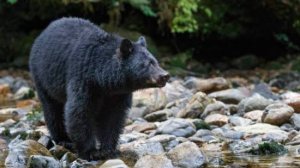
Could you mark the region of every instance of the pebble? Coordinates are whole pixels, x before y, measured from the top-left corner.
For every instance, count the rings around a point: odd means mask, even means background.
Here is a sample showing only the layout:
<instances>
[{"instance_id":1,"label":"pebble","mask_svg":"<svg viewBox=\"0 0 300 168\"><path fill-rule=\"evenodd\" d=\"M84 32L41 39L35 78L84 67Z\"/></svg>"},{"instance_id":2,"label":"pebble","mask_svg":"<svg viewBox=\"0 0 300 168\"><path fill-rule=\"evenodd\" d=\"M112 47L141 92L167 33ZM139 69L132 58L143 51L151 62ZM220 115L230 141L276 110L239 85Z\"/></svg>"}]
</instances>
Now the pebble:
<instances>
[{"instance_id":1,"label":"pebble","mask_svg":"<svg viewBox=\"0 0 300 168\"><path fill-rule=\"evenodd\" d=\"M265 98L259 94L257 93L256 93L250 97L243 99L238 105L238 113L243 114L250 111L257 110L263 110L269 105L273 102L272 101Z\"/></svg>"},{"instance_id":2,"label":"pebble","mask_svg":"<svg viewBox=\"0 0 300 168\"><path fill-rule=\"evenodd\" d=\"M242 100L250 95L250 90L244 87L240 87L242 88L233 89L229 89L215 92L209 94L208 96L212 98L214 98L227 104L237 104Z\"/></svg>"},{"instance_id":3,"label":"pebble","mask_svg":"<svg viewBox=\"0 0 300 168\"><path fill-rule=\"evenodd\" d=\"M144 119L150 122L154 122L157 121L159 122L167 120L168 118L171 114L170 110L168 109L163 109L165 110L160 110L146 115L145 117L144 115Z\"/></svg>"},{"instance_id":4,"label":"pebble","mask_svg":"<svg viewBox=\"0 0 300 168\"><path fill-rule=\"evenodd\" d=\"M5 161L5 166L8 168L25 168L31 155L37 155L48 156L52 157L51 153L48 151L46 147L45 147L41 144L35 141L31 140L26 140L24 141L13 141L9 146L9 153Z\"/></svg>"},{"instance_id":5,"label":"pebble","mask_svg":"<svg viewBox=\"0 0 300 168\"><path fill-rule=\"evenodd\" d=\"M275 103L277 104L272 104L266 107L266 108L264 111L262 118L262 122L271 124L275 125L279 125L279 126L289 121L289 120L293 114L294 113L294 109L291 107L283 103Z\"/></svg>"},{"instance_id":6,"label":"pebble","mask_svg":"<svg viewBox=\"0 0 300 168\"><path fill-rule=\"evenodd\" d=\"M229 82L225 79L221 77L211 78L207 79L203 79L192 77L191 77L185 81L184 86L192 90L199 91L203 92L208 93L221 90L228 89L229 87Z\"/></svg>"},{"instance_id":7,"label":"pebble","mask_svg":"<svg viewBox=\"0 0 300 168\"><path fill-rule=\"evenodd\" d=\"M208 105L216 101L208 97L207 96L205 93L201 92L197 92L189 101L184 109L177 114L177 117L184 118L198 118L204 110L206 107Z\"/></svg>"},{"instance_id":8,"label":"pebble","mask_svg":"<svg viewBox=\"0 0 300 168\"><path fill-rule=\"evenodd\" d=\"M156 155L164 153L164 150L162 144L159 142L155 141L137 140L139 141L134 141L130 143L120 145L121 158L129 167L133 166L136 162L138 160L142 157L146 155Z\"/></svg>"},{"instance_id":9,"label":"pebble","mask_svg":"<svg viewBox=\"0 0 300 168\"><path fill-rule=\"evenodd\" d=\"M137 161L134 167L135 168L174 168L174 166L172 164L171 160L167 158L164 154L160 154L162 155L150 155L144 156Z\"/></svg>"},{"instance_id":10,"label":"pebble","mask_svg":"<svg viewBox=\"0 0 300 168\"><path fill-rule=\"evenodd\" d=\"M223 103L224 102L217 101L213 103L207 105L204 111L201 115L201 118L205 118L207 116L211 114L217 114L230 115L230 112L228 106Z\"/></svg>"},{"instance_id":11,"label":"pebble","mask_svg":"<svg viewBox=\"0 0 300 168\"><path fill-rule=\"evenodd\" d=\"M173 149L170 150L167 154L167 156L172 162L175 167L195 168L197 168L201 166L206 163L206 158L204 154L195 143L191 142L185 142L180 144Z\"/></svg>"},{"instance_id":12,"label":"pebble","mask_svg":"<svg viewBox=\"0 0 300 168\"><path fill-rule=\"evenodd\" d=\"M205 122L210 125L213 125L222 126L228 123L229 118L228 117L228 116L220 114L210 114L212 115L208 115L205 119Z\"/></svg>"},{"instance_id":13,"label":"pebble","mask_svg":"<svg viewBox=\"0 0 300 168\"><path fill-rule=\"evenodd\" d=\"M196 132L195 126L190 122L184 119L178 118L174 118L170 119L161 123L158 127L156 133L157 134L166 134L173 135L179 137L188 137L192 135Z\"/></svg>"}]
</instances>

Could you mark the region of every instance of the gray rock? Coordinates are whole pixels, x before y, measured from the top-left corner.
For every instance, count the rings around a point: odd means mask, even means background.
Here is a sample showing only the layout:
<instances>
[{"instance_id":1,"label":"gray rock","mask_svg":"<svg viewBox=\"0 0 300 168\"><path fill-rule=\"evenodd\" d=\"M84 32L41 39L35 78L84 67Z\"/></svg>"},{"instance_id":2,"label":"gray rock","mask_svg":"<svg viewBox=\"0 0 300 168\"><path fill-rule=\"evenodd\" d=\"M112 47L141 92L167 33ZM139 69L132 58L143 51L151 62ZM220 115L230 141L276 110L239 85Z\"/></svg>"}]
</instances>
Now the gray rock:
<instances>
[{"instance_id":1,"label":"gray rock","mask_svg":"<svg viewBox=\"0 0 300 168\"><path fill-rule=\"evenodd\" d=\"M268 84L264 83L260 83L256 85L255 86L252 92L255 94L256 93L257 93L264 97L268 99L278 100L279 98L279 96L275 94L271 91L271 89Z\"/></svg>"},{"instance_id":2,"label":"gray rock","mask_svg":"<svg viewBox=\"0 0 300 168\"><path fill-rule=\"evenodd\" d=\"M162 110L160 110L146 115L145 117L144 115L144 119L150 122L161 121L159 122L167 120L168 118L171 114L170 110L166 109Z\"/></svg>"},{"instance_id":3,"label":"gray rock","mask_svg":"<svg viewBox=\"0 0 300 168\"><path fill-rule=\"evenodd\" d=\"M29 159L27 167L30 168L56 168L60 167L60 162L52 157L47 156L35 155L31 155Z\"/></svg>"},{"instance_id":4,"label":"gray rock","mask_svg":"<svg viewBox=\"0 0 300 168\"><path fill-rule=\"evenodd\" d=\"M291 116L290 121L290 123L298 130L300 130L300 114L296 113L295 113Z\"/></svg>"},{"instance_id":5,"label":"gray rock","mask_svg":"<svg viewBox=\"0 0 300 168\"><path fill-rule=\"evenodd\" d=\"M135 165L134 168L174 168L174 166L172 164L171 160L170 160L164 155L148 155L139 159Z\"/></svg>"},{"instance_id":6,"label":"gray rock","mask_svg":"<svg viewBox=\"0 0 300 168\"><path fill-rule=\"evenodd\" d=\"M213 129L212 132L214 135L229 139L239 139L243 138L244 134L243 132L231 130L226 129L222 128L215 128L217 129Z\"/></svg>"},{"instance_id":7,"label":"gray rock","mask_svg":"<svg viewBox=\"0 0 300 168\"><path fill-rule=\"evenodd\" d=\"M32 140L20 141L16 139L16 140L10 143L9 146L9 153L5 161L5 166L8 168L25 168L28 162L29 157L32 155L52 156L50 152L41 144L37 142Z\"/></svg>"},{"instance_id":8,"label":"gray rock","mask_svg":"<svg viewBox=\"0 0 300 168\"><path fill-rule=\"evenodd\" d=\"M283 131L277 126L272 125L264 123L256 123L256 124L244 126L237 126L232 128L237 131L243 132L248 135L253 135L262 134L271 133L286 134L284 135L288 134L287 132Z\"/></svg>"},{"instance_id":9,"label":"gray rock","mask_svg":"<svg viewBox=\"0 0 300 168\"><path fill-rule=\"evenodd\" d=\"M230 113L229 109L223 102L217 101L211 104L207 105L204 111L201 116L201 118L205 118L207 116L211 114L217 114L230 115Z\"/></svg>"},{"instance_id":10,"label":"gray rock","mask_svg":"<svg viewBox=\"0 0 300 168\"><path fill-rule=\"evenodd\" d=\"M121 134L120 136L119 143L122 144L127 143L140 139L145 139L149 136L146 134L137 132L133 131L133 132L125 134Z\"/></svg>"},{"instance_id":11,"label":"gray rock","mask_svg":"<svg viewBox=\"0 0 300 168\"><path fill-rule=\"evenodd\" d=\"M195 143L191 142L185 142L180 144L173 149L170 150L167 154L168 158L171 159L172 162L175 167L195 168L197 168L201 166L206 163L206 158L203 153Z\"/></svg>"},{"instance_id":12,"label":"gray rock","mask_svg":"<svg viewBox=\"0 0 300 168\"><path fill-rule=\"evenodd\" d=\"M150 109L146 106L142 106L144 107L132 107L129 112L128 114L128 118L132 120L135 120L139 118L143 118L143 116L144 116L149 113L150 113Z\"/></svg>"},{"instance_id":13,"label":"gray rock","mask_svg":"<svg viewBox=\"0 0 300 168\"><path fill-rule=\"evenodd\" d=\"M31 88L24 86L22 86L22 87L18 89L16 93L14 95L14 99L16 100L20 100L26 98L31 98L35 96L34 93L34 92Z\"/></svg>"},{"instance_id":14,"label":"gray rock","mask_svg":"<svg viewBox=\"0 0 300 168\"><path fill-rule=\"evenodd\" d=\"M192 123L184 119L178 118L173 118L161 123L161 125L159 125L156 131L156 134L165 134L174 135L178 137L187 137L192 135L196 132L195 127Z\"/></svg>"},{"instance_id":15,"label":"gray rock","mask_svg":"<svg viewBox=\"0 0 300 168\"><path fill-rule=\"evenodd\" d=\"M112 160L108 160L99 167L100 168L128 168L128 167L122 160L118 159L110 159Z\"/></svg>"},{"instance_id":16,"label":"gray rock","mask_svg":"<svg viewBox=\"0 0 300 168\"><path fill-rule=\"evenodd\" d=\"M160 142L155 141L137 140L139 141L134 141L130 143L125 144L121 144L120 147L121 157L124 162L129 166L133 166L136 162L138 160L142 157L146 155L156 155L164 153L164 151L163 147Z\"/></svg>"},{"instance_id":17,"label":"gray rock","mask_svg":"<svg viewBox=\"0 0 300 168\"><path fill-rule=\"evenodd\" d=\"M38 142L44 146L49 149L50 148L54 145L52 142L50 137L45 135L43 135L43 136L39 138Z\"/></svg>"},{"instance_id":18,"label":"gray rock","mask_svg":"<svg viewBox=\"0 0 300 168\"><path fill-rule=\"evenodd\" d=\"M250 90L246 88L242 87L242 88L233 89L229 89L215 92L209 94L208 96L212 98L214 98L225 103L230 104L237 104L242 100L247 97L250 96Z\"/></svg>"},{"instance_id":19,"label":"gray rock","mask_svg":"<svg viewBox=\"0 0 300 168\"><path fill-rule=\"evenodd\" d=\"M176 80L170 83L167 83L165 87L162 88L162 89L165 93L167 98L167 102L169 103L179 99L185 98L189 98L193 95L191 91L185 87L184 87L180 81Z\"/></svg>"},{"instance_id":20,"label":"gray rock","mask_svg":"<svg viewBox=\"0 0 300 168\"><path fill-rule=\"evenodd\" d=\"M158 88L149 88L151 89L146 89L137 91L133 93L133 99L132 101L133 107L146 107L148 108L148 112L151 112L159 110L165 107L167 103L167 98L165 93L162 89Z\"/></svg>"},{"instance_id":21,"label":"gray rock","mask_svg":"<svg viewBox=\"0 0 300 168\"><path fill-rule=\"evenodd\" d=\"M252 120L237 116L230 116L229 119L229 123L233 126L244 126L248 125L252 123Z\"/></svg>"},{"instance_id":22,"label":"gray rock","mask_svg":"<svg viewBox=\"0 0 300 168\"><path fill-rule=\"evenodd\" d=\"M89 162L85 160L79 159L77 159L71 163L70 166L67 167L74 168L96 168L100 166L96 163L98 162L94 163L96 162Z\"/></svg>"},{"instance_id":23,"label":"gray rock","mask_svg":"<svg viewBox=\"0 0 300 168\"><path fill-rule=\"evenodd\" d=\"M262 121L265 123L267 123L275 125L281 125L288 122L292 115L293 115L294 111L295 110L291 107L283 103L275 103L277 104L272 104L266 107L266 108L262 117Z\"/></svg>"},{"instance_id":24,"label":"gray rock","mask_svg":"<svg viewBox=\"0 0 300 168\"><path fill-rule=\"evenodd\" d=\"M243 114L250 111L257 110L263 110L269 105L274 101L272 101L267 99L260 95L261 94L256 93L250 97L243 99L238 105L238 112L239 114Z\"/></svg>"},{"instance_id":25,"label":"gray rock","mask_svg":"<svg viewBox=\"0 0 300 168\"><path fill-rule=\"evenodd\" d=\"M215 100L211 98L207 97L207 96L205 93L201 92L197 92L189 101L184 109L181 110L177 115L177 117L186 118L198 118L203 112L207 105L211 104L211 103L215 102Z\"/></svg>"},{"instance_id":26,"label":"gray rock","mask_svg":"<svg viewBox=\"0 0 300 168\"><path fill-rule=\"evenodd\" d=\"M221 77L212 78L206 79L202 79L194 77L190 77L185 81L184 86L190 89L195 91L199 91L207 93L211 92L216 91L227 89L229 88L229 82L225 79Z\"/></svg>"},{"instance_id":27,"label":"gray rock","mask_svg":"<svg viewBox=\"0 0 300 168\"><path fill-rule=\"evenodd\" d=\"M210 114L212 115L208 115L205 119L204 121L208 124L211 125L222 126L228 123L228 116L227 116L220 114Z\"/></svg>"},{"instance_id":28,"label":"gray rock","mask_svg":"<svg viewBox=\"0 0 300 168\"><path fill-rule=\"evenodd\" d=\"M64 154L60 160L60 162L62 165L62 167L68 167L70 163L71 163L77 159L77 156L74 154L70 152L68 152Z\"/></svg>"}]
</instances>

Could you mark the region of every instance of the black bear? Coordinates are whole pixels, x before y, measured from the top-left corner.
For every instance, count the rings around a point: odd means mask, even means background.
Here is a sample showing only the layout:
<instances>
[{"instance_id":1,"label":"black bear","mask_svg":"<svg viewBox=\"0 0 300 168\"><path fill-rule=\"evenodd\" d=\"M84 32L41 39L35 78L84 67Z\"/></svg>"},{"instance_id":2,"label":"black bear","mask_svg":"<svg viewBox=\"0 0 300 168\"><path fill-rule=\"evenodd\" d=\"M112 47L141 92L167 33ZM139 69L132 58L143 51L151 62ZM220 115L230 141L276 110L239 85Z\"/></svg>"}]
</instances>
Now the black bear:
<instances>
[{"instance_id":1,"label":"black bear","mask_svg":"<svg viewBox=\"0 0 300 168\"><path fill-rule=\"evenodd\" d=\"M36 39L31 49L29 65L36 88L43 107L45 120L52 138L59 144L74 144L80 157L85 159L92 160L116 157L117 152L116 148L126 115L126 113L131 106L132 96L132 92L139 89L154 87L163 87L169 79L168 73L159 66L158 62L152 54L147 50L145 38L141 37L135 42L123 38L117 35L107 33L89 21L78 18L62 18L51 23Z\"/></svg>"}]
</instances>

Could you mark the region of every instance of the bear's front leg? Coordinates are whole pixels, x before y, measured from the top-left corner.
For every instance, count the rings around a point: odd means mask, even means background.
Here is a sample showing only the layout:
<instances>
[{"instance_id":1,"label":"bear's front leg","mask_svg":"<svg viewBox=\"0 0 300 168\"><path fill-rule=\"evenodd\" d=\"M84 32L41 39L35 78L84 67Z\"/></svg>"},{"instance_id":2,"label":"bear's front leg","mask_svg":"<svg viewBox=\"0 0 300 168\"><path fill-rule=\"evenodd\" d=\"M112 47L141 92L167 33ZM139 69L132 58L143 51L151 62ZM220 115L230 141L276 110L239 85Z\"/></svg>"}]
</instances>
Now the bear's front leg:
<instances>
[{"instance_id":1,"label":"bear's front leg","mask_svg":"<svg viewBox=\"0 0 300 168\"><path fill-rule=\"evenodd\" d=\"M83 85L78 85L78 82L77 85L69 85L67 91L67 101L65 107L65 123L67 132L72 142L74 143L80 157L84 159L91 160L99 160L99 154L96 149L95 140L92 129L89 114L90 112L89 107L89 103L90 95L88 89Z\"/></svg>"},{"instance_id":2,"label":"bear's front leg","mask_svg":"<svg viewBox=\"0 0 300 168\"><path fill-rule=\"evenodd\" d=\"M100 148L99 152L102 159L106 159L113 158L117 157L119 154L119 150L118 152L117 148L119 137L122 132L123 127L126 116L126 114L131 105L131 94L127 95L121 95L106 97L103 105L101 111L100 110L97 117L95 117L96 121L95 130L97 140L100 142Z\"/></svg>"}]
</instances>

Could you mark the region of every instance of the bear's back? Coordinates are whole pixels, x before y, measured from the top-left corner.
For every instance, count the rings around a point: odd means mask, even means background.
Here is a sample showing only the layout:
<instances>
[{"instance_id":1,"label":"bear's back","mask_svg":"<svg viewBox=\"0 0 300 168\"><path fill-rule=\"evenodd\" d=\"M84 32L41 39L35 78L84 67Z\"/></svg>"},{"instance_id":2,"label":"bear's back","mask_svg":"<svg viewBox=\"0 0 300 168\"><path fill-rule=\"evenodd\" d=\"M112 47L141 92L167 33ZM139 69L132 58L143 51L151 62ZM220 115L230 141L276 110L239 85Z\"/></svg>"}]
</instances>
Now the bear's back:
<instances>
[{"instance_id":1,"label":"bear's back","mask_svg":"<svg viewBox=\"0 0 300 168\"><path fill-rule=\"evenodd\" d=\"M78 55L72 54L77 52L76 50L78 43L92 43L91 39L92 40L98 40L95 37L99 38L107 36L107 33L105 32L89 21L83 19L75 18L62 18L52 22L39 36L35 41L32 47L30 55L30 60L29 64L33 79L38 87L42 87L50 95L54 98L59 99L65 99L65 87L67 82L66 77L69 64L73 64L67 61L71 60Z\"/></svg>"}]
</instances>

